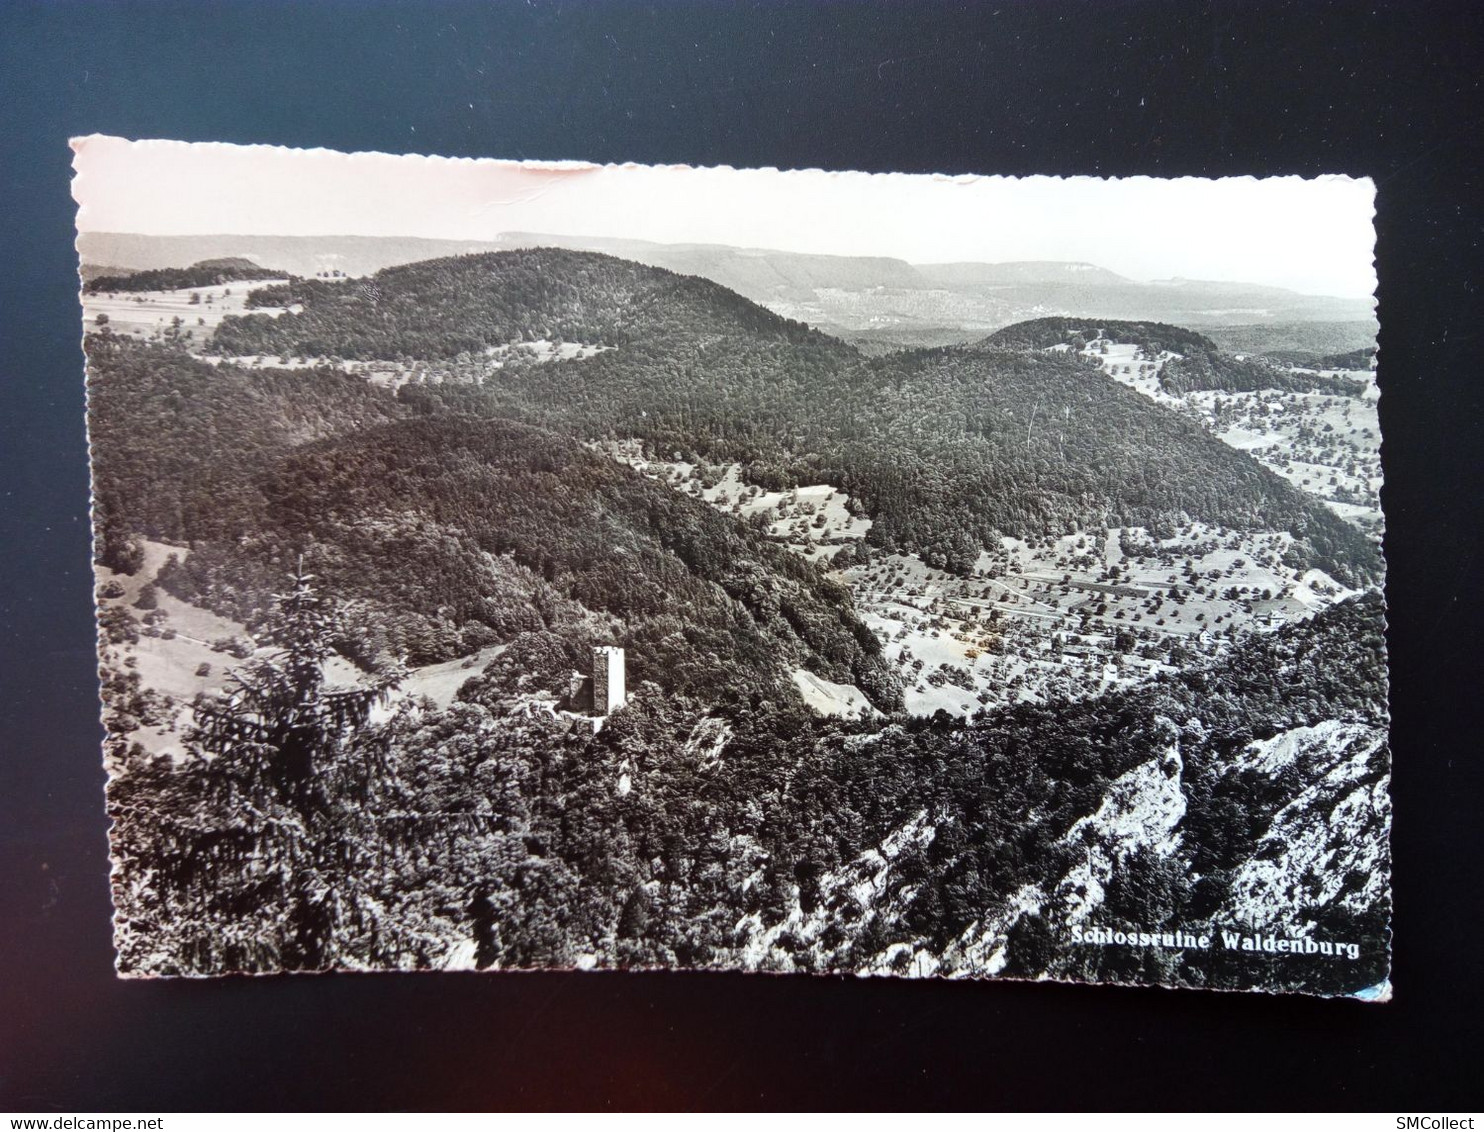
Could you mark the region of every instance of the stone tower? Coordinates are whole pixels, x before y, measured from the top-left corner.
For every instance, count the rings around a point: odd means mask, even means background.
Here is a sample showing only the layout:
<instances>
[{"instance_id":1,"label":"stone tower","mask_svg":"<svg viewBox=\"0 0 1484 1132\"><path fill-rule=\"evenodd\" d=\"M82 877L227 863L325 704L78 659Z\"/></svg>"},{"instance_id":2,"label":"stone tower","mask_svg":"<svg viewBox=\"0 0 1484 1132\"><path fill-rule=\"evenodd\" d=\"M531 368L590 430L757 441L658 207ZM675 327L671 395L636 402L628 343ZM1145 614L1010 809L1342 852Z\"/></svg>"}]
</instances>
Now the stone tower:
<instances>
[{"instance_id":1,"label":"stone tower","mask_svg":"<svg viewBox=\"0 0 1484 1132\"><path fill-rule=\"evenodd\" d=\"M593 649L593 709L595 714L606 715L619 708L623 707L626 701L624 650L620 647L610 646L598 646Z\"/></svg>"}]
</instances>

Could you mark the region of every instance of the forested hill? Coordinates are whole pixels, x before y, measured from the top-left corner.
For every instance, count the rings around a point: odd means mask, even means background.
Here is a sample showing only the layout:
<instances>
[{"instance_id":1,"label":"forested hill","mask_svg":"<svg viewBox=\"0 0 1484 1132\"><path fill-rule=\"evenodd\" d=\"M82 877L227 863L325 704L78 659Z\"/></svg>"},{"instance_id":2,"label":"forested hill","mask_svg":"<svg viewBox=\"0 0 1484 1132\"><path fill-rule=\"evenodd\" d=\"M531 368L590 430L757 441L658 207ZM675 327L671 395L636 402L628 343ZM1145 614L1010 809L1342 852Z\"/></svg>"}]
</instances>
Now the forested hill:
<instances>
[{"instance_id":1,"label":"forested hill","mask_svg":"<svg viewBox=\"0 0 1484 1132\"><path fill-rule=\"evenodd\" d=\"M219 259L204 260L184 268L165 268L118 274L100 275L89 280L85 288L90 292L130 292L212 287L230 282L281 279L288 273L262 267L238 256Z\"/></svg>"},{"instance_id":2,"label":"forested hill","mask_svg":"<svg viewBox=\"0 0 1484 1132\"><path fill-rule=\"evenodd\" d=\"M1332 369L1351 370L1365 370L1371 368L1377 356L1377 349L1373 346L1350 351L1322 356L1307 363L1312 368L1322 370Z\"/></svg>"},{"instance_id":3,"label":"forested hill","mask_svg":"<svg viewBox=\"0 0 1484 1132\"><path fill-rule=\"evenodd\" d=\"M1063 344L1077 350L1096 340L1136 346L1152 361L1165 351L1179 356L1166 361L1160 371L1160 388L1173 395L1202 390L1245 392L1261 389L1312 390L1342 394L1356 392L1351 383L1314 374L1296 374L1265 358L1232 355L1221 350L1210 338L1186 328L1162 323L1058 316L1029 320L1004 327L982 340L982 346L1043 350Z\"/></svg>"},{"instance_id":4,"label":"forested hill","mask_svg":"<svg viewBox=\"0 0 1484 1132\"><path fill-rule=\"evenodd\" d=\"M301 311L274 317L250 314L223 319L210 348L224 354L285 354L355 358L449 358L512 342L545 338L611 346L663 337L743 333L759 338L830 345L843 354L854 354L846 345L771 313L712 282L599 254L547 248L452 257L384 269L368 279L332 281L301 279L256 291L249 302L262 306L302 305Z\"/></svg>"},{"instance_id":5,"label":"forested hill","mask_svg":"<svg viewBox=\"0 0 1484 1132\"><path fill-rule=\"evenodd\" d=\"M1083 527L1138 525L1159 528L1196 519L1242 529L1290 530L1302 540L1298 555L1350 582L1375 577L1380 565L1369 544L1317 503L1162 407L1126 389L1081 360L1038 351L960 348L864 359L849 346L764 310L718 285L594 253L538 249L457 257L388 269L362 282L301 280L256 292L256 302L303 305L299 313L224 319L209 348L220 353L431 359L478 354L490 345L543 338L616 346L593 357L500 370L481 386L405 386L402 396L424 413L460 412L524 421L593 438L641 438L661 452L743 463L753 482L776 488L802 482L832 482L860 500L875 521L870 538L884 548L919 552L932 564L964 572L1004 534L1031 537ZM1177 328L1160 328L1164 345L1196 349L1204 340Z\"/></svg>"},{"instance_id":6,"label":"forested hill","mask_svg":"<svg viewBox=\"0 0 1484 1132\"><path fill-rule=\"evenodd\" d=\"M751 527L550 432L512 422L447 415L426 419L364 379L328 370L294 372L208 365L178 351L101 333L88 338L91 428L101 562L129 572L132 535L143 535L192 548L159 579L168 591L254 626L300 554L328 592L353 604L349 652L364 662L386 653L419 665L443 661L502 642L537 687L559 692L592 644L617 643L629 649L631 676L718 706L792 697L791 669L798 665L832 681L855 684L883 709L899 707L900 691L875 638L855 616L848 591Z\"/></svg>"},{"instance_id":7,"label":"forested hill","mask_svg":"<svg viewBox=\"0 0 1484 1132\"><path fill-rule=\"evenodd\" d=\"M658 452L743 463L751 480L772 489L813 482L831 482L856 498L875 521L867 538L880 548L921 553L930 564L965 573L1004 534L1030 538L1084 527L1145 526L1156 531L1194 518L1239 529L1288 530L1301 540L1298 556L1351 583L1378 577L1379 559L1366 538L1307 495L1186 419L1118 383L1084 360L1062 354L950 347L841 364L828 350L739 339L708 348L695 343L636 346L587 359L510 371L481 387L406 387L402 395L425 412L461 411L531 420L597 437L640 437Z\"/></svg>"},{"instance_id":8,"label":"forested hill","mask_svg":"<svg viewBox=\"0 0 1484 1132\"><path fill-rule=\"evenodd\" d=\"M1379 577L1380 557L1365 537L1318 502L1186 418L1161 407L1077 357L967 347L888 356L869 363L885 445L850 445L851 458L874 469L865 479L884 494L874 500L880 539L919 542L953 515L971 516L1006 533L1061 532L1093 515L1101 526L1146 526L1158 532L1177 516L1243 529L1287 530L1302 542L1301 556L1352 583Z\"/></svg>"},{"instance_id":9,"label":"forested hill","mask_svg":"<svg viewBox=\"0 0 1484 1132\"><path fill-rule=\"evenodd\" d=\"M131 537L137 534L173 542L240 537L257 498L258 478L295 444L396 419L406 412L390 393L358 377L327 369L311 372L212 366L177 349L148 344L120 335L98 333L87 336L89 433L98 531L98 558L104 565L129 572Z\"/></svg>"},{"instance_id":10,"label":"forested hill","mask_svg":"<svg viewBox=\"0 0 1484 1132\"><path fill-rule=\"evenodd\" d=\"M1043 349L1070 342L1078 337L1087 342L1101 336L1111 341L1139 345L1154 355L1164 350L1187 355L1217 352L1218 348L1212 340L1194 331L1178 326L1157 322L1096 319L1057 316L1028 320L1001 328L983 340L983 345L1023 349Z\"/></svg>"},{"instance_id":11,"label":"forested hill","mask_svg":"<svg viewBox=\"0 0 1484 1132\"><path fill-rule=\"evenodd\" d=\"M627 647L631 678L719 705L788 698L790 668L799 665L835 681L858 684L881 708L899 707L899 691L870 632L856 619L848 592L787 551L766 542L749 527L558 435L512 423L449 416L400 422L297 448L262 481L263 502L251 538L197 549L165 584L179 593L223 605L223 594L238 594L245 608L225 610L247 617L275 583L275 571L298 552L329 591L359 604L357 641L370 652L381 647L419 664L446 659L498 641L513 642L531 689L564 690L568 671L585 668L588 647L609 642Z\"/></svg>"}]
</instances>

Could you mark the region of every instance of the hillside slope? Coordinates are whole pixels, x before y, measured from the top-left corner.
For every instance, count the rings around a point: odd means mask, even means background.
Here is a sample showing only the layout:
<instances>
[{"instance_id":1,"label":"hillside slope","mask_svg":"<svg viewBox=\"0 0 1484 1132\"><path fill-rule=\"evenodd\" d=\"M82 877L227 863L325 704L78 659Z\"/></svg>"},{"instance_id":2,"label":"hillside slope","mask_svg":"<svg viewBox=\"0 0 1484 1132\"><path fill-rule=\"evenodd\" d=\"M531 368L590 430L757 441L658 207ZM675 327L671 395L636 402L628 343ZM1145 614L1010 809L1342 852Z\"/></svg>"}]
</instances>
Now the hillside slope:
<instances>
[{"instance_id":1,"label":"hillside slope","mask_svg":"<svg viewBox=\"0 0 1484 1132\"><path fill-rule=\"evenodd\" d=\"M543 338L616 345L678 331L694 334L737 332L801 342L824 337L767 311L712 282L594 253L540 249L448 258L384 269L368 280L298 280L254 293L255 304L274 307L302 304L302 310L272 318L248 315L223 320L210 348L226 355L274 353L351 358L449 358L520 340Z\"/></svg>"},{"instance_id":2,"label":"hillside slope","mask_svg":"<svg viewBox=\"0 0 1484 1132\"><path fill-rule=\"evenodd\" d=\"M771 490L807 483L832 483L856 499L873 521L868 540L878 548L921 553L927 562L962 573L972 570L982 550L997 548L1000 536L1037 537L1085 528L1144 526L1155 530L1194 519L1242 530L1287 530L1302 541L1297 556L1348 581L1376 577L1380 560L1361 535L1245 454L1224 445L1195 424L1071 357L1005 350L954 348L893 355L843 366L831 352L737 340L723 344L666 343L663 350L618 350L584 361L526 368L477 389L409 388L406 398L437 412L453 407L500 416L517 416L601 438L638 437L657 453L681 452L717 462L741 462L749 479Z\"/></svg>"},{"instance_id":3,"label":"hillside slope","mask_svg":"<svg viewBox=\"0 0 1484 1132\"><path fill-rule=\"evenodd\" d=\"M1036 536L1086 526L1159 525L1195 519L1243 529L1293 530L1313 563L1346 579L1375 576L1375 551L1335 527L1327 513L1255 464L1074 359L977 347L929 351L866 360L847 345L772 314L715 284L595 254L547 249L462 257L389 269L366 281L300 281L259 292L259 302L303 305L299 313L224 319L211 348L229 354L287 353L314 356L448 358L476 354L514 339L556 338L616 346L593 357L504 371L479 386L415 388L406 393L425 412L461 411L524 420L601 439L634 437L663 450L743 463L752 482L783 487L799 481L835 483L860 499L874 519L873 538L882 547L913 550L962 572L1002 534ZM1191 351L1182 381L1197 382L1243 368L1190 331L1148 324L1135 329ZM1046 335L1069 332L1058 320L1044 320Z\"/></svg>"},{"instance_id":4,"label":"hillside slope","mask_svg":"<svg viewBox=\"0 0 1484 1132\"><path fill-rule=\"evenodd\" d=\"M87 277L86 290L90 292L136 292L193 288L207 288L230 282L281 279L287 274L281 270L264 268L242 257L226 257L218 259L203 260L183 268L153 269L122 273L92 274Z\"/></svg>"},{"instance_id":5,"label":"hillside slope","mask_svg":"<svg viewBox=\"0 0 1484 1132\"><path fill-rule=\"evenodd\" d=\"M1209 337L1186 328L1158 322L1054 317L1024 321L998 330L983 340L984 345L1028 349L1045 349L1065 345L1079 351L1086 342L1100 338L1107 342L1138 346L1150 359L1165 353L1177 355L1166 360L1160 371L1160 387L1172 395L1204 390L1244 392L1262 389L1309 390L1344 393L1352 391L1341 382L1315 374L1296 374L1265 358L1237 356L1224 352Z\"/></svg>"},{"instance_id":6,"label":"hillside slope","mask_svg":"<svg viewBox=\"0 0 1484 1132\"><path fill-rule=\"evenodd\" d=\"M523 632L552 633L569 655L609 639L628 648L631 677L712 702L747 702L756 695L777 696L795 666L863 689L879 707L895 708L899 694L872 634L856 619L848 593L797 556L766 542L749 527L554 434L514 423L447 416L401 422L297 448L262 480L263 505L244 544L198 550L170 582L183 597L226 585L244 601L261 600L275 565L303 549L307 565L339 596L365 603L363 636L426 664Z\"/></svg>"},{"instance_id":7,"label":"hillside slope","mask_svg":"<svg viewBox=\"0 0 1484 1132\"><path fill-rule=\"evenodd\" d=\"M131 533L171 542L240 536L242 516L252 513L256 477L295 444L395 419L406 412L389 393L359 378L327 369L311 372L212 366L177 348L146 344L122 335L99 333L87 336L89 433L101 562L128 572L126 544Z\"/></svg>"},{"instance_id":8,"label":"hillside slope","mask_svg":"<svg viewBox=\"0 0 1484 1132\"><path fill-rule=\"evenodd\" d=\"M921 523L950 508L1012 535L1070 532L1074 525L1159 527L1185 516L1241 530L1287 530L1309 545L1298 553L1345 579L1376 577L1380 559L1361 534L1245 454L1229 448L1192 421L1167 410L1074 358L971 348L952 348L884 358L871 364L891 438L913 437L887 454L855 449L860 458L876 462L873 484L891 483L897 503L872 508L879 515L871 534L883 543L922 541ZM870 484L862 484L862 497L871 499Z\"/></svg>"},{"instance_id":9,"label":"hillside slope","mask_svg":"<svg viewBox=\"0 0 1484 1132\"><path fill-rule=\"evenodd\" d=\"M710 702L748 703L756 696L795 698L793 668L862 688L878 707L895 708L900 694L873 637L854 615L848 592L750 527L561 437L526 425L453 415L415 417L386 391L335 371L287 373L208 365L177 351L95 334L89 340L92 431L101 562L129 567L134 534L192 546L194 552L160 572L166 590L252 626L261 622L298 555L336 597L356 603L346 647L363 663L384 652L426 665L536 632L552 656L543 680L562 680L588 644L615 641L629 648L634 675Z\"/></svg>"}]
</instances>

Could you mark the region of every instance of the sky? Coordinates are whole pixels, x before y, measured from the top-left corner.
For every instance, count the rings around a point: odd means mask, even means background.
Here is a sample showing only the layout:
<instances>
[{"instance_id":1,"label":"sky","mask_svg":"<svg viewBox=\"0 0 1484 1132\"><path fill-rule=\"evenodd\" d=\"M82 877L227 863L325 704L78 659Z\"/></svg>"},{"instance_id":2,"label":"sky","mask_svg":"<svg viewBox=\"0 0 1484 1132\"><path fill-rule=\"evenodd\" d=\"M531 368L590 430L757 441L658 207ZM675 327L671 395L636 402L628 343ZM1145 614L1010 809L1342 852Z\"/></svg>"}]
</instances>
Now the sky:
<instances>
[{"instance_id":1,"label":"sky","mask_svg":"<svg viewBox=\"0 0 1484 1132\"><path fill-rule=\"evenodd\" d=\"M917 263L1047 260L1089 262L1137 280L1184 278L1265 283L1305 293L1361 298L1374 292L1373 182L1349 177L1183 179L1016 178L523 162L408 156L164 141L131 141L97 135L73 141L78 230L168 235L213 234L406 236L486 241L507 232L630 238L670 243L709 243L825 254L889 256Z\"/></svg>"}]
</instances>

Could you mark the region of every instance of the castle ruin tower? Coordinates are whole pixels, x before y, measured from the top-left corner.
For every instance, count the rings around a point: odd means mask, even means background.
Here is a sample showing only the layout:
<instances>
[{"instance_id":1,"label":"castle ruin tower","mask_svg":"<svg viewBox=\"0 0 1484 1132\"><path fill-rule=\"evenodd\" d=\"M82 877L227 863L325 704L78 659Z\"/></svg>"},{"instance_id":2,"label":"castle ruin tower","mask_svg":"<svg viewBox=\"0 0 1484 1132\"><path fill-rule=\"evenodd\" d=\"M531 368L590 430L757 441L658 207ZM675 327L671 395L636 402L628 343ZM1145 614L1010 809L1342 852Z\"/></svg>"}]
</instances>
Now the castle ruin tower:
<instances>
[{"instance_id":1,"label":"castle ruin tower","mask_svg":"<svg viewBox=\"0 0 1484 1132\"><path fill-rule=\"evenodd\" d=\"M593 709L596 714L607 715L624 706L626 701L624 648L612 646L598 646L593 649Z\"/></svg>"}]
</instances>

